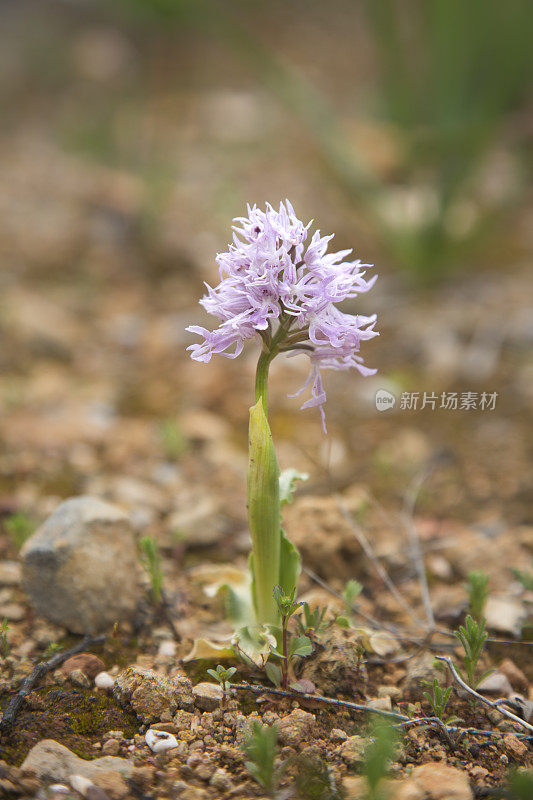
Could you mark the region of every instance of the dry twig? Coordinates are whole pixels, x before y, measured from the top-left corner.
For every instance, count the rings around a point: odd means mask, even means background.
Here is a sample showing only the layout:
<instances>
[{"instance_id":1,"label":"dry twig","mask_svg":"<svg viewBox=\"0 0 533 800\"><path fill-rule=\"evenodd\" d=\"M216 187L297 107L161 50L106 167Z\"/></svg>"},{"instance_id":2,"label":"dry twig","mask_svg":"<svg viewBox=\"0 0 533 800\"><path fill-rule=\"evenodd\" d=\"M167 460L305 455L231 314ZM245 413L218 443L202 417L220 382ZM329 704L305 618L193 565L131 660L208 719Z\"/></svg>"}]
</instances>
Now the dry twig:
<instances>
[{"instance_id":1,"label":"dry twig","mask_svg":"<svg viewBox=\"0 0 533 800\"><path fill-rule=\"evenodd\" d=\"M452 659L446 656L434 656L438 660L446 663L455 681L469 694L491 708L497 710L501 714L532 733L533 735L533 725L532 725L506 709L501 707L502 700L492 701L477 692L466 684L457 671L453 663Z\"/></svg>"},{"instance_id":2,"label":"dry twig","mask_svg":"<svg viewBox=\"0 0 533 800\"><path fill-rule=\"evenodd\" d=\"M422 598L428 625L428 635L431 635L435 629L435 620L431 603L427 575L418 532L414 523L414 510L421 488L430 471L426 468L419 473L414 479L409 486L405 496L402 516L409 539L412 554L420 585Z\"/></svg>"},{"instance_id":3,"label":"dry twig","mask_svg":"<svg viewBox=\"0 0 533 800\"><path fill-rule=\"evenodd\" d=\"M245 681L238 684L229 684L229 688L238 691L248 691L254 694L279 696L297 700L305 700L325 703L333 706L347 708L356 712L375 714L395 720L397 727L424 726L437 729L451 747L455 747L461 738L467 734L479 736L500 737L507 734L499 731L489 731L473 728L464 728L447 724L437 717L412 718L398 712L377 709L370 706L318 695L249 684ZM518 738L530 738L529 736L518 734ZM442 657L447 661L447 657Z\"/></svg>"}]
</instances>

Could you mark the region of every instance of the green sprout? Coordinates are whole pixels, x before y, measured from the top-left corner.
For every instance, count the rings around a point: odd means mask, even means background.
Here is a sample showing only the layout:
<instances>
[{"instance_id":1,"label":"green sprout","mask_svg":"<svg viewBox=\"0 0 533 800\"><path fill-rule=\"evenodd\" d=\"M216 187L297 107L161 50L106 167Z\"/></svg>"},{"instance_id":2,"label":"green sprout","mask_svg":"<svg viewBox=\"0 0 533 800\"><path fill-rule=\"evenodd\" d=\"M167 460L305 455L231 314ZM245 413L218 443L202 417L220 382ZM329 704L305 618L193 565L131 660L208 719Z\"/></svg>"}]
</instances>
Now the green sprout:
<instances>
[{"instance_id":1,"label":"green sprout","mask_svg":"<svg viewBox=\"0 0 533 800\"><path fill-rule=\"evenodd\" d=\"M342 593L343 598L347 608L347 614L344 614L337 616L336 621L338 625L344 628L349 628L352 626L352 622L350 614L357 605L356 601L363 589L362 583L354 579L350 579L346 584Z\"/></svg>"},{"instance_id":2,"label":"green sprout","mask_svg":"<svg viewBox=\"0 0 533 800\"><path fill-rule=\"evenodd\" d=\"M50 642L47 646L44 652L43 656L46 661L51 658L62 650L64 646L58 642Z\"/></svg>"},{"instance_id":3,"label":"green sprout","mask_svg":"<svg viewBox=\"0 0 533 800\"><path fill-rule=\"evenodd\" d=\"M6 658L10 653L10 645L7 636L10 627L7 618L4 618L0 626L0 654L2 658Z\"/></svg>"},{"instance_id":4,"label":"green sprout","mask_svg":"<svg viewBox=\"0 0 533 800\"><path fill-rule=\"evenodd\" d=\"M237 671L235 667L225 668L221 665L217 665L216 669L208 669L207 673L213 677L221 685L223 694L222 699L222 706L226 705L227 696L230 680Z\"/></svg>"},{"instance_id":5,"label":"green sprout","mask_svg":"<svg viewBox=\"0 0 533 800\"><path fill-rule=\"evenodd\" d=\"M268 676L276 686L280 686L284 689L288 689L289 669L290 665L295 658L310 655L312 651L311 639L305 635L289 637L288 624L290 619L302 604L294 601L295 590L286 596L280 586L275 586L273 594L281 619L282 643L282 652L272 647L271 652L280 658L281 667L268 661L265 668ZM292 685L297 689L297 684Z\"/></svg>"},{"instance_id":6,"label":"green sprout","mask_svg":"<svg viewBox=\"0 0 533 800\"><path fill-rule=\"evenodd\" d=\"M469 600L469 608L472 617L479 622L483 619L485 606L488 598L489 592L488 588L489 580L489 576L480 569L469 572L467 579L467 589Z\"/></svg>"},{"instance_id":7,"label":"green sprout","mask_svg":"<svg viewBox=\"0 0 533 800\"><path fill-rule=\"evenodd\" d=\"M335 781L331 772L331 768L320 757L313 755L309 756L301 754L294 759L296 770L295 781L298 800L342 800L344 794Z\"/></svg>"},{"instance_id":8,"label":"green sprout","mask_svg":"<svg viewBox=\"0 0 533 800\"><path fill-rule=\"evenodd\" d=\"M513 569L512 571L514 575L517 579L527 591L533 591L533 570L523 570Z\"/></svg>"},{"instance_id":9,"label":"green sprout","mask_svg":"<svg viewBox=\"0 0 533 800\"><path fill-rule=\"evenodd\" d=\"M454 631L454 635L458 639L462 646L464 651L464 667L466 674L466 682L474 691L481 682L493 670L488 670L480 676L476 678L477 667L487 636L485 629L485 621L483 618L480 623L476 621L469 615L467 615L464 626L460 626L458 630Z\"/></svg>"},{"instance_id":10,"label":"green sprout","mask_svg":"<svg viewBox=\"0 0 533 800\"><path fill-rule=\"evenodd\" d=\"M158 546L154 538L150 536L144 536L139 542L141 550L141 561L150 579L152 598L155 603L160 604L162 597L162 586L163 578L161 564L161 560Z\"/></svg>"},{"instance_id":11,"label":"green sprout","mask_svg":"<svg viewBox=\"0 0 533 800\"><path fill-rule=\"evenodd\" d=\"M383 779L387 776L391 763L395 759L398 740L398 735L390 720L378 716L372 721L370 742L365 749L363 767L363 774L365 778L367 787L366 800L382 800L385 796L382 784Z\"/></svg>"},{"instance_id":12,"label":"green sprout","mask_svg":"<svg viewBox=\"0 0 533 800\"><path fill-rule=\"evenodd\" d=\"M29 516L24 512L20 511L13 514L5 521L4 526L14 546L19 550L34 531L35 526Z\"/></svg>"},{"instance_id":13,"label":"green sprout","mask_svg":"<svg viewBox=\"0 0 533 800\"><path fill-rule=\"evenodd\" d=\"M316 607L312 612L308 602L302 603L302 613L297 619L297 626L299 634L307 636L312 641L327 629L328 624L325 620L325 616L328 610L324 607Z\"/></svg>"},{"instance_id":14,"label":"green sprout","mask_svg":"<svg viewBox=\"0 0 533 800\"><path fill-rule=\"evenodd\" d=\"M242 748L247 759L245 765L254 779L262 788L269 797L274 797L278 789L280 780L286 765L276 766L276 760L278 753L277 741L278 735L277 726L263 726L255 720L252 724L251 731Z\"/></svg>"},{"instance_id":15,"label":"green sprout","mask_svg":"<svg viewBox=\"0 0 533 800\"><path fill-rule=\"evenodd\" d=\"M182 456L187 446L185 438L179 426L175 420L171 419L166 419L161 422L159 426L159 433L165 455L168 459L177 460Z\"/></svg>"},{"instance_id":16,"label":"green sprout","mask_svg":"<svg viewBox=\"0 0 533 800\"><path fill-rule=\"evenodd\" d=\"M428 692L423 692L431 707L433 712L433 715L445 723L450 724L457 722L458 718L454 716L446 718L444 716L452 691L452 687L442 688L437 677L433 678L433 684L431 694ZM429 686L432 686L428 681L424 682Z\"/></svg>"}]
</instances>

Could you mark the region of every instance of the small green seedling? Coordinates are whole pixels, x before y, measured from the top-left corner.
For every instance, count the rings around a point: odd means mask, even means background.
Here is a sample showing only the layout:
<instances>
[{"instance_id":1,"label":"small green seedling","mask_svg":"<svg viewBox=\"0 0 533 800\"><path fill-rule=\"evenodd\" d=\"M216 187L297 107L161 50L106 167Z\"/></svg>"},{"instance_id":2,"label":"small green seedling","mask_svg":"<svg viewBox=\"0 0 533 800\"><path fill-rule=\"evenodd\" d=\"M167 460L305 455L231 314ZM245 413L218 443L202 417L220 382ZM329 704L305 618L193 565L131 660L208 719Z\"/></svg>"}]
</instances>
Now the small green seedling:
<instances>
[{"instance_id":1,"label":"small green seedling","mask_svg":"<svg viewBox=\"0 0 533 800\"><path fill-rule=\"evenodd\" d=\"M34 531L35 526L29 516L24 512L20 511L13 514L5 521L4 526L14 546L19 550Z\"/></svg>"},{"instance_id":2,"label":"small green seedling","mask_svg":"<svg viewBox=\"0 0 533 800\"><path fill-rule=\"evenodd\" d=\"M351 579L346 584L342 594L344 600L347 608L347 614L344 614L337 616L336 621L339 626L346 628L350 628L352 625L352 621L350 615L353 610L357 607L356 601L363 589L363 586L356 579Z\"/></svg>"},{"instance_id":3,"label":"small green seedling","mask_svg":"<svg viewBox=\"0 0 533 800\"><path fill-rule=\"evenodd\" d=\"M177 460L182 456L187 447L185 438L179 426L175 420L171 419L166 419L161 422L159 428L159 432L165 455L168 459Z\"/></svg>"},{"instance_id":4,"label":"small green seedling","mask_svg":"<svg viewBox=\"0 0 533 800\"><path fill-rule=\"evenodd\" d=\"M230 680L237 671L235 667L225 668L221 665L217 665L216 669L208 669L207 673L212 676L215 680L219 682L222 688L223 695L222 698L222 706L226 705L227 696Z\"/></svg>"},{"instance_id":5,"label":"small green seedling","mask_svg":"<svg viewBox=\"0 0 533 800\"><path fill-rule=\"evenodd\" d=\"M354 579L350 579L346 584L344 589L342 593L344 599L348 607L350 608L354 606L356 600L362 592L363 588L362 584L358 581Z\"/></svg>"},{"instance_id":6,"label":"small green seedling","mask_svg":"<svg viewBox=\"0 0 533 800\"><path fill-rule=\"evenodd\" d=\"M160 554L157 544L154 538L150 536L146 536L140 539L141 557L142 563L150 579L152 598L155 603L160 604L162 597L162 585L163 579Z\"/></svg>"},{"instance_id":7,"label":"small green seedling","mask_svg":"<svg viewBox=\"0 0 533 800\"><path fill-rule=\"evenodd\" d=\"M292 762L296 768L295 782L298 800L343 800L344 794L337 784L332 773L331 767L318 756L298 755Z\"/></svg>"},{"instance_id":8,"label":"small green seedling","mask_svg":"<svg viewBox=\"0 0 533 800\"><path fill-rule=\"evenodd\" d=\"M470 615L467 615L464 626L460 626L458 630L454 631L454 634L461 644L464 651L464 666L466 674L466 679L461 675L466 682L472 689L476 689L479 684L493 670L488 670L480 676L476 678L477 665L487 636L485 629L485 620L483 619L479 622L475 621ZM460 670L457 671L461 674Z\"/></svg>"},{"instance_id":9,"label":"small green seedling","mask_svg":"<svg viewBox=\"0 0 533 800\"><path fill-rule=\"evenodd\" d=\"M363 765L363 773L365 777L367 786L366 800L381 800L385 797L382 782L387 775L391 764L395 759L398 742L398 734L390 721L385 718L376 716L371 725L371 738L365 750Z\"/></svg>"},{"instance_id":10,"label":"small green seedling","mask_svg":"<svg viewBox=\"0 0 533 800\"><path fill-rule=\"evenodd\" d=\"M443 689L440 685L438 678L434 677L431 695L428 691L423 693L432 708L433 715L442 721L447 724L452 724L458 721L458 718L454 716L446 718L444 716L452 691L452 686ZM429 686L432 685L428 682L424 682Z\"/></svg>"},{"instance_id":11,"label":"small green seedling","mask_svg":"<svg viewBox=\"0 0 533 800\"><path fill-rule=\"evenodd\" d=\"M297 626L299 634L307 636L312 641L327 629L328 624L325 620L325 616L328 610L324 607L316 607L312 612L308 603L304 602L302 608L302 613L297 619Z\"/></svg>"},{"instance_id":12,"label":"small green seedling","mask_svg":"<svg viewBox=\"0 0 533 800\"><path fill-rule=\"evenodd\" d=\"M514 575L527 591L533 591L533 570L523 571L517 569L513 569L512 571Z\"/></svg>"},{"instance_id":13,"label":"small green seedling","mask_svg":"<svg viewBox=\"0 0 533 800\"><path fill-rule=\"evenodd\" d=\"M274 797L277 791L281 777L286 765L276 766L276 760L278 753L278 748L277 744L278 732L277 726L263 726L255 720L252 724L251 731L242 748L247 759L245 765L254 779L263 789L269 797Z\"/></svg>"},{"instance_id":14,"label":"small green seedling","mask_svg":"<svg viewBox=\"0 0 533 800\"><path fill-rule=\"evenodd\" d=\"M489 576L480 569L469 572L467 579L467 589L469 600L469 608L472 617L479 622L483 619L485 606L488 598L489 592L488 588L489 580Z\"/></svg>"},{"instance_id":15,"label":"small green seedling","mask_svg":"<svg viewBox=\"0 0 533 800\"><path fill-rule=\"evenodd\" d=\"M7 636L10 627L6 617L5 616L0 626L0 654L2 658L6 658L10 653L10 645Z\"/></svg>"},{"instance_id":16,"label":"small green seedling","mask_svg":"<svg viewBox=\"0 0 533 800\"><path fill-rule=\"evenodd\" d=\"M64 649L64 646L58 642L50 642L47 646L43 656L45 660L51 659L53 656L57 655L60 651Z\"/></svg>"},{"instance_id":17,"label":"small green seedling","mask_svg":"<svg viewBox=\"0 0 533 800\"><path fill-rule=\"evenodd\" d=\"M281 667L268 661L265 668L267 675L276 686L280 686L284 689L288 689L289 667L294 658L310 655L312 651L311 641L306 635L289 637L288 624L291 617L303 604L294 601L295 589L287 596L280 587L276 586L273 593L274 599L281 618L282 638L282 652L272 648L271 653L280 658ZM296 684L294 688L299 688Z\"/></svg>"}]
</instances>

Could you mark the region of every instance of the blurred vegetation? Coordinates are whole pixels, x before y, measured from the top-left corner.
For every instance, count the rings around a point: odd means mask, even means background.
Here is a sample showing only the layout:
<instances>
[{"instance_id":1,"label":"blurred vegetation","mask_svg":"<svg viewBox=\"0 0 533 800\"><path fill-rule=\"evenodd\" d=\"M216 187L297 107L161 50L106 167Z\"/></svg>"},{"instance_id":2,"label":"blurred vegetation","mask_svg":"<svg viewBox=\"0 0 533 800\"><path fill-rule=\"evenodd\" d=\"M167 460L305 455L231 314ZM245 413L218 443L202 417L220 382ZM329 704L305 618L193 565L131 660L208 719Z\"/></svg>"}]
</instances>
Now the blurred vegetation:
<instances>
[{"instance_id":1,"label":"blurred vegetation","mask_svg":"<svg viewBox=\"0 0 533 800\"><path fill-rule=\"evenodd\" d=\"M122 9L132 22L165 26L188 25L216 37L241 58L247 69L300 120L338 185L344 190L354 208L371 226L378 241L387 247L392 261L420 283L430 283L486 252L497 222L503 223L523 196L527 128L521 117L529 99L531 64L528 38L533 25L533 4L527 0L509 0L505 5L495 0L357 0L352 2L363 11L378 78L370 108L356 110L358 115L366 115L389 137L396 163L384 173L371 166L352 140L343 120L321 91L296 66L276 52L275 43L264 44L259 26L254 25L254 12L262 4L238 0L222 3L212 0L122 0ZM342 14L346 3L333 4L331 14ZM344 106L348 108L356 101L346 96ZM270 12L275 15L279 7L274 4ZM317 4L310 2L310 14Z\"/></svg>"},{"instance_id":2,"label":"blurred vegetation","mask_svg":"<svg viewBox=\"0 0 533 800\"><path fill-rule=\"evenodd\" d=\"M24 511L20 511L13 514L5 520L4 527L11 541L17 550L20 550L26 541L33 533L36 526L32 519Z\"/></svg>"}]
</instances>

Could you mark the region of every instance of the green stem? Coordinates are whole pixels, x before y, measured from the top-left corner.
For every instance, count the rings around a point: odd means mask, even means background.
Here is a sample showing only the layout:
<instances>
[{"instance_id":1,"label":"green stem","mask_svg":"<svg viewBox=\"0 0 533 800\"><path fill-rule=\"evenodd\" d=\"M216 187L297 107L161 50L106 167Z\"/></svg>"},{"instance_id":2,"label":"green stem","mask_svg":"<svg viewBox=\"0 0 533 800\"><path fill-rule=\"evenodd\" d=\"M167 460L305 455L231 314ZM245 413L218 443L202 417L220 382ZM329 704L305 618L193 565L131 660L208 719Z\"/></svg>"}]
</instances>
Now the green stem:
<instances>
[{"instance_id":1,"label":"green stem","mask_svg":"<svg viewBox=\"0 0 533 800\"><path fill-rule=\"evenodd\" d=\"M282 662L282 682L281 684L283 689L287 689L288 683L288 651L287 628L287 618L282 616L282 653L283 657Z\"/></svg>"},{"instance_id":2,"label":"green stem","mask_svg":"<svg viewBox=\"0 0 533 800\"><path fill-rule=\"evenodd\" d=\"M272 338L264 337L262 350L257 364L255 384L255 404L250 410L248 487L248 513L252 547L253 591L257 624L279 625L279 613L273 597L273 589L280 581L281 521L279 490L279 469L268 421L268 376L270 363L280 351L293 321L290 315L282 313L279 322L279 327Z\"/></svg>"},{"instance_id":3,"label":"green stem","mask_svg":"<svg viewBox=\"0 0 533 800\"><path fill-rule=\"evenodd\" d=\"M262 351L257 364L255 384L255 402L257 403L261 398L265 414L268 414L268 376L270 363L273 357L271 352Z\"/></svg>"}]
</instances>

